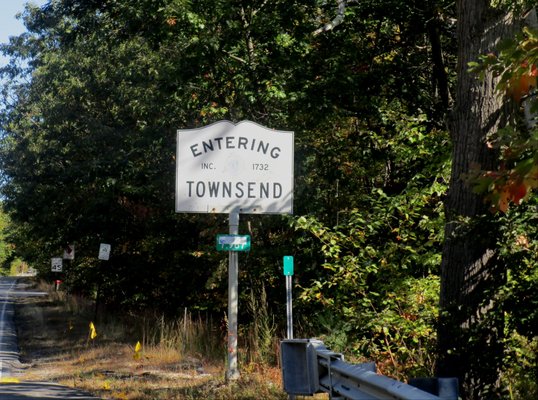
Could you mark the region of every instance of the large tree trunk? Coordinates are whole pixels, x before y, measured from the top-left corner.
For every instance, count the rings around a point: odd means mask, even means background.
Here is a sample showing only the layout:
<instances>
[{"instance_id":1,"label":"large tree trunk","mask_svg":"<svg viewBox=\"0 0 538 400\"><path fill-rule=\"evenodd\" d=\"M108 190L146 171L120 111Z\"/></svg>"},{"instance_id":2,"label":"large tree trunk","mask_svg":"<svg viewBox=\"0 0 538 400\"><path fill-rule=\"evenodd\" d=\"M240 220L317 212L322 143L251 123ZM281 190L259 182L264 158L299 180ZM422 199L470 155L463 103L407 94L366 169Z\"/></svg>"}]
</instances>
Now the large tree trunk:
<instances>
[{"instance_id":1,"label":"large tree trunk","mask_svg":"<svg viewBox=\"0 0 538 400\"><path fill-rule=\"evenodd\" d=\"M499 388L499 373L503 350L502 342L503 326L502 313L496 312L495 293L504 280L504 271L495 251L497 236L494 218L488 211L482 199L473 193L471 188L465 181L465 175L472 168L495 169L497 154L487 146L486 136L504 124L503 118L507 113L495 89L495 79L489 74L483 81L468 72L468 62L477 60L478 56L494 50L500 38L513 35L515 27L513 17L493 9L489 0L457 0L458 26L458 50L457 85L455 97L455 107L451 116L450 129L453 142L453 163L450 189L445 203L446 215L445 239L441 269L440 320L438 333L439 359L437 370L438 376L455 376L459 378L464 399L491 399L498 396Z\"/></svg>"}]
</instances>

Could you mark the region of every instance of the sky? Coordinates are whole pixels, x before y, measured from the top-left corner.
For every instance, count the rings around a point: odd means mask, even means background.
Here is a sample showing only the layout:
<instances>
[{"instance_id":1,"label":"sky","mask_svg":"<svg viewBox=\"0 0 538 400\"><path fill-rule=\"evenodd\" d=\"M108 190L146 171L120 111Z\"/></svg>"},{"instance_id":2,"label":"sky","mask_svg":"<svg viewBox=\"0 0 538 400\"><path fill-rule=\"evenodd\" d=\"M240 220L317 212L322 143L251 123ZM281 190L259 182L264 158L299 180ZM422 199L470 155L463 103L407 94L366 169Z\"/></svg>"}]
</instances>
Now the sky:
<instances>
[{"instance_id":1,"label":"sky","mask_svg":"<svg viewBox=\"0 0 538 400\"><path fill-rule=\"evenodd\" d=\"M22 20L14 18L16 14L23 11L25 3L32 3L40 6L48 2L48 0L0 0L0 43L7 43L10 36L16 36L24 32L25 28ZM2 55L0 55L0 66L3 66L9 61Z\"/></svg>"}]
</instances>

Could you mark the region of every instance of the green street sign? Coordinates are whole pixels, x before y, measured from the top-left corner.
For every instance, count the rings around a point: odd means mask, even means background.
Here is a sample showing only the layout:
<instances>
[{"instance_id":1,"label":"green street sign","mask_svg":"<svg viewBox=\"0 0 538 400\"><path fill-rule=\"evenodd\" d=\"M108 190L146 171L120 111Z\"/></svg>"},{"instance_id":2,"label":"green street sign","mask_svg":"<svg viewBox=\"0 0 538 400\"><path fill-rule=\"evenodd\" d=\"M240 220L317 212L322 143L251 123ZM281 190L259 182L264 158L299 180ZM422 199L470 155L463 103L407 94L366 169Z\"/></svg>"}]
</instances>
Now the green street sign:
<instances>
[{"instance_id":1,"label":"green street sign","mask_svg":"<svg viewBox=\"0 0 538 400\"><path fill-rule=\"evenodd\" d=\"M292 276L294 273L294 260L293 256L284 256L283 259L284 268L283 266L284 274L286 276Z\"/></svg>"},{"instance_id":2,"label":"green street sign","mask_svg":"<svg viewBox=\"0 0 538 400\"><path fill-rule=\"evenodd\" d=\"M216 247L218 251L249 251L250 249L251 240L250 235L241 235L223 234L219 234L216 238Z\"/></svg>"}]
</instances>

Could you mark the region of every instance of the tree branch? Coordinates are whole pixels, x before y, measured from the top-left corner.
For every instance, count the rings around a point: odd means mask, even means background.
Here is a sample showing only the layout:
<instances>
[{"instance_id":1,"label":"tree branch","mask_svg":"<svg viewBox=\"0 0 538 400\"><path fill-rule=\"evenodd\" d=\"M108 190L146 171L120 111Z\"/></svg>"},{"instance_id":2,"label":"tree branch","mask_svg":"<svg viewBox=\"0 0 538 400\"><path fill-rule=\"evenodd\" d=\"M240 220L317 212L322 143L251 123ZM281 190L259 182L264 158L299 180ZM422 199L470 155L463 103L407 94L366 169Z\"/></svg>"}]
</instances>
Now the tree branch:
<instances>
[{"instance_id":1,"label":"tree branch","mask_svg":"<svg viewBox=\"0 0 538 400\"><path fill-rule=\"evenodd\" d=\"M337 26L343 22L346 9L349 3L354 3L359 1L355 0L337 0L338 9L336 17L330 22L321 27L312 33L315 36L321 33L329 31L333 29Z\"/></svg>"}]
</instances>

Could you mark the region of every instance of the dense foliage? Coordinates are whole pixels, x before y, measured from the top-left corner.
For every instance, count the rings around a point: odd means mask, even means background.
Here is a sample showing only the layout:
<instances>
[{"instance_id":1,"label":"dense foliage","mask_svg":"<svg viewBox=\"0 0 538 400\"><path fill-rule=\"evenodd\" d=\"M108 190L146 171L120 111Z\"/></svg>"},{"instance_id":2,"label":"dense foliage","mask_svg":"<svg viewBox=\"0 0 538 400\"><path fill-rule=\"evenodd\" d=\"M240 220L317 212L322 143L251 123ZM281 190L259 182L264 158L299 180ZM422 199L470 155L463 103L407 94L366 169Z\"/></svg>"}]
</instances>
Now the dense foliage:
<instances>
[{"instance_id":1,"label":"dense foliage","mask_svg":"<svg viewBox=\"0 0 538 400\"><path fill-rule=\"evenodd\" d=\"M379 361L384 371L397 376L433 375L440 264L444 220L443 201L449 180L450 142L443 118L452 100L455 50L453 2L446 1L408 1L380 0L351 3L340 17L334 3L314 0L293 1L53 0L42 8L28 6L23 16L29 32L0 47L13 61L1 71L4 81L2 92L0 165L2 173L2 203L11 220L8 236L17 254L50 279L50 258L61 255L66 244L75 244L75 260L66 266L65 278L71 290L97 296L110 308L156 310L174 315L182 306L221 313L226 307L226 255L214 251L215 234L227 231L226 216L174 214L175 130L198 127L223 119L254 121L269 127L295 131L295 217L242 215L240 231L253 235L252 251L240 257L240 285L243 304L257 304L243 309L240 323L258 323L256 310L266 306L280 319L283 315L282 255L293 254L297 262L295 282L301 293L297 307L301 328L306 335L323 335L332 348ZM532 249L538 238L528 221L535 211L532 204L505 216L503 254L511 268L503 299L514 337L510 361L525 359L530 365L520 367L526 375L537 369L531 350L534 342L536 254ZM112 244L112 258L104 263L97 260L99 242ZM265 304L255 303L262 292Z\"/></svg>"}]
</instances>

